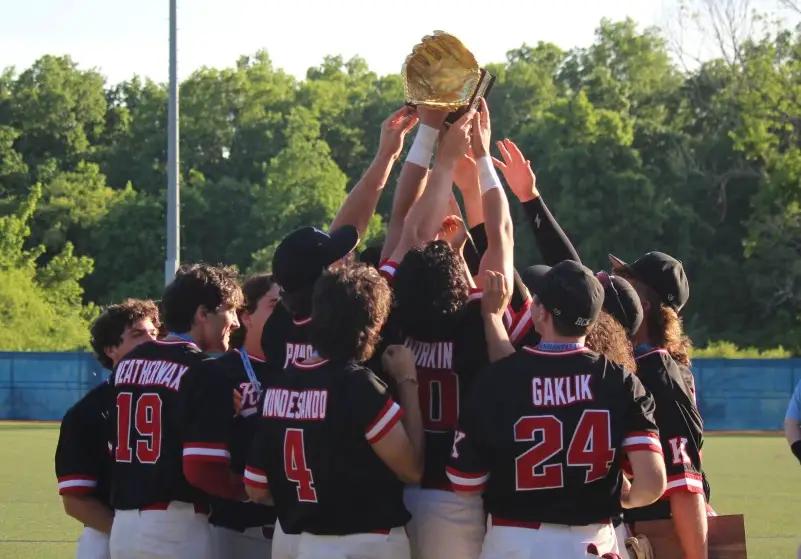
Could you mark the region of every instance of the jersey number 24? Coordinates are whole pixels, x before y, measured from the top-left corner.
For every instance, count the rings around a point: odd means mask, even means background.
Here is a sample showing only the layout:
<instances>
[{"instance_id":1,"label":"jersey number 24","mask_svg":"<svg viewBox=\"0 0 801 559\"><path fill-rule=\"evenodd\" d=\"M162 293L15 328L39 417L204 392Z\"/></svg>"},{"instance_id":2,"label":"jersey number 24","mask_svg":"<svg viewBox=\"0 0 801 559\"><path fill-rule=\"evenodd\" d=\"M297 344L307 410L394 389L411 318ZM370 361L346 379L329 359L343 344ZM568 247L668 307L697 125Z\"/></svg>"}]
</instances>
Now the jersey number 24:
<instances>
[{"instance_id":1,"label":"jersey number 24","mask_svg":"<svg viewBox=\"0 0 801 559\"><path fill-rule=\"evenodd\" d=\"M516 442L540 440L540 442L516 458L516 490L521 491L556 489L564 486L564 467L586 467L585 483L590 483L605 477L615 456L615 451L612 447L610 417L608 410L585 410L580 419L569 443L566 456L555 463L547 463L562 453L565 445L562 421L552 415L522 417L514 424L514 437Z\"/></svg>"}]
</instances>

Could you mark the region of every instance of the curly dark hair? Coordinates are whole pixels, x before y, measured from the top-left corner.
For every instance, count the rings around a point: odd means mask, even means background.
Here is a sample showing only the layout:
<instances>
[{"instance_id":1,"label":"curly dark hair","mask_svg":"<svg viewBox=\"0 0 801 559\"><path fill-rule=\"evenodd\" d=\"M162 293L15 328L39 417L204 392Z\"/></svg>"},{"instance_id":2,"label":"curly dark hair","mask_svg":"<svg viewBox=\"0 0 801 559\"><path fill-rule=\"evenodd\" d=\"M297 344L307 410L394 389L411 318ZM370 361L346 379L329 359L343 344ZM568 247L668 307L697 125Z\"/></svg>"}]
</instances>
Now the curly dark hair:
<instances>
[{"instance_id":1,"label":"curly dark hair","mask_svg":"<svg viewBox=\"0 0 801 559\"><path fill-rule=\"evenodd\" d=\"M587 333L586 342L587 347L604 356L612 362L624 367L631 372L636 372L636 362L634 358L632 345L623 326L609 313L602 311Z\"/></svg>"},{"instance_id":2,"label":"curly dark hair","mask_svg":"<svg viewBox=\"0 0 801 559\"><path fill-rule=\"evenodd\" d=\"M407 253L398 267L393 279L393 286L397 318L397 326L403 334L422 339L430 337L440 329L442 323L452 319L467 303L470 293L470 288L462 257L444 241L433 241L413 248Z\"/></svg>"},{"instance_id":3,"label":"curly dark hair","mask_svg":"<svg viewBox=\"0 0 801 559\"><path fill-rule=\"evenodd\" d=\"M243 345L247 329L241 319L241 313L246 311L251 314L256 311L259 302L272 288L275 283L272 273L262 273L249 276L242 285L243 301L238 313L240 323L240 327L230 333L230 343L231 347L239 348Z\"/></svg>"},{"instance_id":4,"label":"curly dark hair","mask_svg":"<svg viewBox=\"0 0 801 559\"><path fill-rule=\"evenodd\" d=\"M164 322L170 332L184 333L191 330L198 307L203 306L210 312L215 312L223 306L239 309L243 300L243 295L237 281L238 274L233 267L218 267L202 263L181 266L175 278L166 288L161 300Z\"/></svg>"},{"instance_id":5,"label":"curly dark hair","mask_svg":"<svg viewBox=\"0 0 801 559\"><path fill-rule=\"evenodd\" d=\"M113 368L113 362L105 352L105 348L117 346L123 342L122 337L125 329L142 320L149 318L157 329L160 327L159 310L156 303L151 300L144 300L128 299L121 303L107 306L90 327L90 343L97 361L105 368L109 370Z\"/></svg>"},{"instance_id":6,"label":"curly dark hair","mask_svg":"<svg viewBox=\"0 0 801 559\"><path fill-rule=\"evenodd\" d=\"M323 358L363 362L372 356L380 340L380 333L390 313L392 302L392 292L387 282L375 268L365 264L355 263L325 272L317 281L314 288L312 318L310 325L310 342Z\"/></svg>"}]
</instances>

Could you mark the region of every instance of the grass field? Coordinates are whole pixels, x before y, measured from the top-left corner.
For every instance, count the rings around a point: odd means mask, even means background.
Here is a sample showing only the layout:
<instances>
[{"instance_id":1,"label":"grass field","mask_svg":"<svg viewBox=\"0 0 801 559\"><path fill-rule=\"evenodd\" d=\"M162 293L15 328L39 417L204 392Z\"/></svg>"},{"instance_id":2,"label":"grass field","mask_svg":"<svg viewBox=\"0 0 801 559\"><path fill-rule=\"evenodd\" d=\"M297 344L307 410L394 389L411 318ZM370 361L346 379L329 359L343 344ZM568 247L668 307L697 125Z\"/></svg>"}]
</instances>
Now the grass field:
<instances>
[{"instance_id":1,"label":"grass field","mask_svg":"<svg viewBox=\"0 0 801 559\"><path fill-rule=\"evenodd\" d=\"M801 469L790 453L783 439L776 436L709 436L703 454L712 489L712 505L720 513L745 513L749 556L753 559L794 559L801 540L801 523L796 515L801 511ZM58 497L53 469L53 457L58 431L55 424L19 423L0 423L0 446L2 453L0 463L0 559L68 559L74 556L75 544L81 526L64 514Z\"/></svg>"}]
</instances>

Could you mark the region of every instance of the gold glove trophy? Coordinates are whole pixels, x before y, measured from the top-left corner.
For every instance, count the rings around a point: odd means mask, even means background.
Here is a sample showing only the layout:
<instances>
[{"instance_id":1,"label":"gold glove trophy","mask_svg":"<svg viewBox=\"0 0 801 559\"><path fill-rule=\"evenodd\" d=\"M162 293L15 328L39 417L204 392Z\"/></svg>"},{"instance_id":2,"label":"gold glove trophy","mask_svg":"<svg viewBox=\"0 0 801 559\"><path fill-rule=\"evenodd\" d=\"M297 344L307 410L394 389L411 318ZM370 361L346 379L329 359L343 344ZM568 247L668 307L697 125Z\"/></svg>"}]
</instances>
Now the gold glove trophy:
<instances>
[{"instance_id":1,"label":"gold glove trophy","mask_svg":"<svg viewBox=\"0 0 801 559\"><path fill-rule=\"evenodd\" d=\"M486 97L496 78L484 69L480 68L474 56L456 37L442 31L436 31L431 35L424 37L421 43L415 46L403 65L402 73L407 104L415 106L419 105L451 111L446 121L453 123L472 107L477 107L479 97Z\"/></svg>"}]
</instances>

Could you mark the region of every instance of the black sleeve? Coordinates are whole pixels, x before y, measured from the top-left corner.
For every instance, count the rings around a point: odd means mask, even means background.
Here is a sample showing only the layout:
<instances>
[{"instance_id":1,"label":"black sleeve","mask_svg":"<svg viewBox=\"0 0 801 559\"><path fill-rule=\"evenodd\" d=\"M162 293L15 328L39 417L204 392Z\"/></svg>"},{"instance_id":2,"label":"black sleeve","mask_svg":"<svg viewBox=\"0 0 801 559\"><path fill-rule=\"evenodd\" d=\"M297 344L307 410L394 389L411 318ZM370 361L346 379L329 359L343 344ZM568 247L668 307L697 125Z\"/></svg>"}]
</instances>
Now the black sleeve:
<instances>
[{"instance_id":1,"label":"black sleeve","mask_svg":"<svg viewBox=\"0 0 801 559\"><path fill-rule=\"evenodd\" d=\"M637 377L624 370L625 401L627 405L624 423L624 438L622 444L622 448L624 452L648 450L661 454L662 456L663 452L659 437L659 432L654 417L655 406L653 397L643 386Z\"/></svg>"},{"instance_id":2,"label":"black sleeve","mask_svg":"<svg viewBox=\"0 0 801 559\"><path fill-rule=\"evenodd\" d=\"M286 354L286 344L289 332L292 322L292 317L288 310L282 304L278 304L271 315L267 320L263 328L261 343L266 363L266 367L270 370L281 370L284 366Z\"/></svg>"},{"instance_id":3,"label":"black sleeve","mask_svg":"<svg viewBox=\"0 0 801 559\"><path fill-rule=\"evenodd\" d=\"M473 227L469 231L469 236L463 251L464 258L473 277L479 274L481 258L487 249L488 243L484 222Z\"/></svg>"},{"instance_id":4,"label":"black sleeve","mask_svg":"<svg viewBox=\"0 0 801 559\"><path fill-rule=\"evenodd\" d=\"M352 370L347 376L347 384L346 389L348 408L351 412L353 420L358 428L363 431L366 439L371 445L380 441L395 425L403 416L403 411L397 403L390 397L386 385L370 371L363 368Z\"/></svg>"},{"instance_id":5,"label":"black sleeve","mask_svg":"<svg viewBox=\"0 0 801 559\"><path fill-rule=\"evenodd\" d=\"M100 469L105 462L104 456L108 451L108 437L106 413L110 388L109 384L103 383L88 393L67 412L62 421L55 456L55 471L58 481L59 494L88 494L94 491L101 473Z\"/></svg>"},{"instance_id":6,"label":"black sleeve","mask_svg":"<svg viewBox=\"0 0 801 559\"><path fill-rule=\"evenodd\" d=\"M667 476L667 487L663 497L667 497L676 492L685 491L696 493L704 493L699 449L696 444L699 434L694 432L686 420L674 393L670 376L664 368L641 367L637 375L646 389L652 393L655 405L654 418L659 429L660 441L663 451Z\"/></svg>"},{"instance_id":7,"label":"black sleeve","mask_svg":"<svg viewBox=\"0 0 801 559\"><path fill-rule=\"evenodd\" d=\"M527 216L544 263L549 266L553 266L564 260L572 260L581 263L578 253L545 204L542 195L522 204Z\"/></svg>"},{"instance_id":8,"label":"black sleeve","mask_svg":"<svg viewBox=\"0 0 801 559\"><path fill-rule=\"evenodd\" d=\"M481 375L471 390L464 409L460 415L446 472L454 490L462 492L479 492L484 489L489 478L489 466L486 453L482 452L482 446L480 442L481 408Z\"/></svg>"},{"instance_id":9,"label":"black sleeve","mask_svg":"<svg viewBox=\"0 0 801 559\"><path fill-rule=\"evenodd\" d=\"M233 391L220 364L214 359L206 359L191 368L184 378L185 385L181 387L184 432L183 445L183 460L229 463L230 459L228 444L235 414Z\"/></svg>"},{"instance_id":10,"label":"black sleeve","mask_svg":"<svg viewBox=\"0 0 801 559\"><path fill-rule=\"evenodd\" d=\"M250 447L247 455L243 478L244 484L259 489L268 489L269 485L266 473L268 461L268 433L266 427L266 421L263 416L263 412L266 390L261 395L259 406L258 417L254 418L256 425Z\"/></svg>"}]
</instances>

